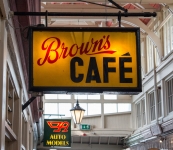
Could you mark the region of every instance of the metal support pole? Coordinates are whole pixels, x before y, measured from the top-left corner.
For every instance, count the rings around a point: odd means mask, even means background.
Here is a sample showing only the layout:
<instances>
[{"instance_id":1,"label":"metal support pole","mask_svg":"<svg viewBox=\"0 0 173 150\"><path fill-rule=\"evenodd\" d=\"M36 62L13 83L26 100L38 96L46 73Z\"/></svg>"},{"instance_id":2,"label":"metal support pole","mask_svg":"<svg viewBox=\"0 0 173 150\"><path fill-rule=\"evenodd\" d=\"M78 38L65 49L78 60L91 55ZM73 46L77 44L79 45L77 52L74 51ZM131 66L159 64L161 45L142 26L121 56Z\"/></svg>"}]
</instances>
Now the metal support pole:
<instances>
[{"instance_id":1,"label":"metal support pole","mask_svg":"<svg viewBox=\"0 0 173 150\"><path fill-rule=\"evenodd\" d=\"M129 11L128 10L122 7L112 0L107 0L114 5L119 9L123 10L125 12Z\"/></svg>"},{"instance_id":2,"label":"metal support pole","mask_svg":"<svg viewBox=\"0 0 173 150\"><path fill-rule=\"evenodd\" d=\"M48 25L48 17L47 19L48 15L48 11L46 9L45 21L47 22L45 24L47 28Z\"/></svg>"},{"instance_id":3,"label":"metal support pole","mask_svg":"<svg viewBox=\"0 0 173 150\"><path fill-rule=\"evenodd\" d=\"M39 111L43 111L43 96L40 96L39 109Z\"/></svg>"},{"instance_id":4,"label":"metal support pole","mask_svg":"<svg viewBox=\"0 0 173 150\"><path fill-rule=\"evenodd\" d=\"M119 11L118 19L119 23L119 27L121 27L121 11Z\"/></svg>"},{"instance_id":5,"label":"metal support pole","mask_svg":"<svg viewBox=\"0 0 173 150\"><path fill-rule=\"evenodd\" d=\"M36 97L32 97L23 105L22 106L22 111L34 100L35 100Z\"/></svg>"},{"instance_id":6,"label":"metal support pole","mask_svg":"<svg viewBox=\"0 0 173 150\"><path fill-rule=\"evenodd\" d=\"M33 101L35 100L37 96L43 96L43 93L41 92L35 92L31 93L31 95L32 97L23 105L22 106L22 111Z\"/></svg>"},{"instance_id":7,"label":"metal support pole","mask_svg":"<svg viewBox=\"0 0 173 150\"><path fill-rule=\"evenodd\" d=\"M44 12L12 12L13 15L24 16L28 16L26 15L33 16L47 16L45 15L50 16L101 16L99 17L106 16L111 16L116 17L114 16L119 16L119 13L97 13L81 12L46 12L48 13ZM125 12L121 13L121 16L124 17L155 17L157 16L156 12L150 13L152 12L146 12L136 13L132 13Z\"/></svg>"}]
</instances>

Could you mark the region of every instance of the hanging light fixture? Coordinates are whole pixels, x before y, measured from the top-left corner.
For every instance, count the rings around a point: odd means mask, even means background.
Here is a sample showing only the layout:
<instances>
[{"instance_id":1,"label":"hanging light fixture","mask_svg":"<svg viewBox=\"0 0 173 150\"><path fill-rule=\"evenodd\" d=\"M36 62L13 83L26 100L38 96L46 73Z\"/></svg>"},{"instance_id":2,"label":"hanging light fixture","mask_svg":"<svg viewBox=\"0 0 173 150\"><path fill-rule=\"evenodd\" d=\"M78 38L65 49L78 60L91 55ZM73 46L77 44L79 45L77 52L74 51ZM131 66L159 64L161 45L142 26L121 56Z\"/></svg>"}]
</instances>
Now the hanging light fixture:
<instances>
[{"instance_id":1,"label":"hanging light fixture","mask_svg":"<svg viewBox=\"0 0 173 150\"><path fill-rule=\"evenodd\" d=\"M165 140L162 136L159 141L161 143Z\"/></svg>"},{"instance_id":2,"label":"hanging light fixture","mask_svg":"<svg viewBox=\"0 0 173 150\"><path fill-rule=\"evenodd\" d=\"M70 110L74 121L76 125L77 124L80 124L82 120L85 110L79 106L78 99L76 105L76 106Z\"/></svg>"}]
</instances>

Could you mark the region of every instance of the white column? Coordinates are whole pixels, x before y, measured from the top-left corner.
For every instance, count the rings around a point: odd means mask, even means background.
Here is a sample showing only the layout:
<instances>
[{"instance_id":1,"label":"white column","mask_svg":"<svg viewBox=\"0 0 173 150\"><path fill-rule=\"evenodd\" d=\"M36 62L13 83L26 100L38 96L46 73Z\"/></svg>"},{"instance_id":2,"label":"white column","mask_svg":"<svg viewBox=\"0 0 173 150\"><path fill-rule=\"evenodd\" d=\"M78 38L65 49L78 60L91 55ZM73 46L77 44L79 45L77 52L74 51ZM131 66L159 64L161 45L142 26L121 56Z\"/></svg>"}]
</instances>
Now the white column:
<instances>
[{"instance_id":1,"label":"white column","mask_svg":"<svg viewBox=\"0 0 173 150\"><path fill-rule=\"evenodd\" d=\"M104 100L103 95L101 95L101 128L104 129L105 128L104 125L104 121L105 123L104 118L104 105L103 98Z\"/></svg>"},{"instance_id":2,"label":"white column","mask_svg":"<svg viewBox=\"0 0 173 150\"><path fill-rule=\"evenodd\" d=\"M144 39L143 43L144 41L143 54L143 66L144 64L143 69L144 77L147 73L147 45L146 40L147 36L145 33L144 37L143 41Z\"/></svg>"},{"instance_id":3,"label":"white column","mask_svg":"<svg viewBox=\"0 0 173 150\"><path fill-rule=\"evenodd\" d=\"M2 20L0 17L0 45L1 49L0 60L0 72L1 70L0 77L0 148L1 150L5 150L5 123L6 107L6 82L7 68L6 64L7 50L7 34L5 26L5 20Z\"/></svg>"},{"instance_id":4,"label":"white column","mask_svg":"<svg viewBox=\"0 0 173 150\"><path fill-rule=\"evenodd\" d=\"M71 127L72 129L76 128L76 126L74 122L72 115L71 118ZM71 108L73 108L75 103L75 99L73 94L71 97L72 103L71 104ZM70 110L69 109L69 111L70 111Z\"/></svg>"},{"instance_id":5,"label":"white column","mask_svg":"<svg viewBox=\"0 0 173 150\"><path fill-rule=\"evenodd\" d=\"M154 72L153 79L154 77L154 94L155 108L155 117L158 124L158 93L157 88L158 90L157 85L157 76L156 69L155 56L155 52L156 54L155 49L153 49L153 58Z\"/></svg>"},{"instance_id":6,"label":"white column","mask_svg":"<svg viewBox=\"0 0 173 150\"><path fill-rule=\"evenodd\" d=\"M27 120L27 122L26 122L26 135L25 135L26 136L26 139L25 139L26 140L25 143L26 143L26 147L25 148L26 148L26 150L29 150L29 129L31 128L29 126L30 126L30 122L29 122L29 119ZM28 117L29 118L29 117ZM40 136L40 135L39 135Z\"/></svg>"},{"instance_id":7,"label":"white column","mask_svg":"<svg viewBox=\"0 0 173 150\"><path fill-rule=\"evenodd\" d=\"M23 95L23 91L21 88L20 92L19 105L18 110L19 114L18 118L19 116L18 122L19 120L18 125L19 123L18 130L18 148L21 149L22 141L22 133L23 135L22 130L22 106L21 108Z\"/></svg>"}]
</instances>

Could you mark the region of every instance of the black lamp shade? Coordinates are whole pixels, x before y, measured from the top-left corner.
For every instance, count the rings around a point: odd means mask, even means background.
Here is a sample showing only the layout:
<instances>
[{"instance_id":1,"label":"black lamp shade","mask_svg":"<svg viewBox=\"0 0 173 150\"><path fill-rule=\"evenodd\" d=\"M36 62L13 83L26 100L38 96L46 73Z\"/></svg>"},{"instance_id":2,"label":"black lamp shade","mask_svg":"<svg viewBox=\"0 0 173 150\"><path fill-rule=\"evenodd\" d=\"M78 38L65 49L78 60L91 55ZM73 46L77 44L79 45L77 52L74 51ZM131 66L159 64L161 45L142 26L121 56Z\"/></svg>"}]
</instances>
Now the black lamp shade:
<instances>
[{"instance_id":1,"label":"black lamp shade","mask_svg":"<svg viewBox=\"0 0 173 150\"><path fill-rule=\"evenodd\" d=\"M77 99L77 103L75 107L70 110L74 121L76 125L77 124L80 124L84 115L85 110L79 106L78 100Z\"/></svg>"}]
</instances>

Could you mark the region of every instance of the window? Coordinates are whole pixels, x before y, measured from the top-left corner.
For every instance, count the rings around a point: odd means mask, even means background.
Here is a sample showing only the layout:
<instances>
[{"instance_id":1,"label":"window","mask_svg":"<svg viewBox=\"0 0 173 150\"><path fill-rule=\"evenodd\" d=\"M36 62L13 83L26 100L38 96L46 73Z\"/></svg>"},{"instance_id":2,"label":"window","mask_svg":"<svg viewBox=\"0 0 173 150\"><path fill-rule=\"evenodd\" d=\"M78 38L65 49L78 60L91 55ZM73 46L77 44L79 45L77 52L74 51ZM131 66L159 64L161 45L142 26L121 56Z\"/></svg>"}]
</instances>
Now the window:
<instances>
[{"instance_id":1,"label":"window","mask_svg":"<svg viewBox=\"0 0 173 150\"><path fill-rule=\"evenodd\" d=\"M171 50L172 52L173 48L173 33L172 35L173 31L173 18L171 13L167 10L163 13L163 18L165 19L167 18L168 20L163 27L164 31L164 54L165 56L170 53Z\"/></svg>"},{"instance_id":2,"label":"window","mask_svg":"<svg viewBox=\"0 0 173 150\"><path fill-rule=\"evenodd\" d=\"M58 112L58 107L57 103L45 103L45 108L44 113L47 114L57 114Z\"/></svg>"},{"instance_id":3,"label":"window","mask_svg":"<svg viewBox=\"0 0 173 150\"><path fill-rule=\"evenodd\" d=\"M71 99L71 95L62 94L58 94L58 99Z\"/></svg>"},{"instance_id":4,"label":"window","mask_svg":"<svg viewBox=\"0 0 173 150\"><path fill-rule=\"evenodd\" d=\"M155 103L154 92L153 92L148 95L149 99L150 109L150 119L152 122L155 118Z\"/></svg>"},{"instance_id":5,"label":"window","mask_svg":"<svg viewBox=\"0 0 173 150\"><path fill-rule=\"evenodd\" d=\"M71 117L71 114L70 109L72 108L71 103L59 103L59 114L62 114L66 116L64 117Z\"/></svg>"},{"instance_id":6,"label":"window","mask_svg":"<svg viewBox=\"0 0 173 150\"><path fill-rule=\"evenodd\" d=\"M117 95L104 95L104 99L107 100L116 100L117 99Z\"/></svg>"},{"instance_id":7,"label":"window","mask_svg":"<svg viewBox=\"0 0 173 150\"><path fill-rule=\"evenodd\" d=\"M173 78L171 79L167 82L167 87L168 101L168 111L171 112L173 111Z\"/></svg>"},{"instance_id":8,"label":"window","mask_svg":"<svg viewBox=\"0 0 173 150\"><path fill-rule=\"evenodd\" d=\"M131 104L129 103L118 103L118 112L124 112L131 111Z\"/></svg>"},{"instance_id":9,"label":"window","mask_svg":"<svg viewBox=\"0 0 173 150\"><path fill-rule=\"evenodd\" d=\"M146 119L145 116L146 118L145 113L145 100L143 99L137 104L136 105L136 123L138 128L146 124Z\"/></svg>"},{"instance_id":10,"label":"window","mask_svg":"<svg viewBox=\"0 0 173 150\"><path fill-rule=\"evenodd\" d=\"M45 94L45 99L71 99L71 95L63 94Z\"/></svg>"},{"instance_id":11,"label":"window","mask_svg":"<svg viewBox=\"0 0 173 150\"><path fill-rule=\"evenodd\" d=\"M55 118L59 118L64 117L62 118L67 117L71 117L70 109L72 108L71 103L45 103L45 108L44 112L45 112L44 114L46 115L45 118L53 118L51 119ZM62 115L64 116L61 116Z\"/></svg>"},{"instance_id":12,"label":"window","mask_svg":"<svg viewBox=\"0 0 173 150\"><path fill-rule=\"evenodd\" d=\"M157 96L158 109L158 117L161 117L162 115L161 101L161 88L159 86L157 90L157 94L158 98Z\"/></svg>"},{"instance_id":13,"label":"window","mask_svg":"<svg viewBox=\"0 0 173 150\"><path fill-rule=\"evenodd\" d=\"M88 115L92 115L101 114L101 104L99 103L88 103Z\"/></svg>"},{"instance_id":14,"label":"window","mask_svg":"<svg viewBox=\"0 0 173 150\"><path fill-rule=\"evenodd\" d=\"M100 98L100 95L88 95L88 99L97 100L101 99Z\"/></svg>"},{"instance_id":15,"label":"window","mask_svg":"<svg viewBox=\"0 0 173 150\"><path fill-rule=\"evenodd\" d=\"M145 111L145 100L143 100L145 99L141 100L141 109L142 115L142 119L141 122L142 120L142 125L145 125L146 124Z\"/></svg>"},{"instance_id":16,"label":"window","mask_svg":"<svg viewBox=\"0 0 173 150\"><path fill-rule=\"evenodd\" d=\"M6 121L7 123L13 131L17 134L17 132L16 123L17 123L14 117L16 116L14 115L18 115L17 108L19 105L19 100L18 102L19 96L18 98L17 94L12 78L10 72L8 72L7 75L7 87L6 92L7 90L6 105Z\"/></svg>"},{"instance_id":17,"label":"window","mask_svg":"<svg viewBox=\"0 0 173 150\"><path fill-rule=\"evenodd\" d=\"M57 99L58 97L58 95L56 94L45 94L45 99Z\"/></svg>"},{"instance_id":18,"label":"window","mask_svg":"<svg viewBox=\"0 0 173 150\"><path fill-rule=\"evenodd\" d=\"M104 111L105 115L107 113L117 113L117 104L115 103L105 103L104 106Z\"/></svg>"},{"instance_id":19,"label":"window","mask_svg":"<svg viewBox=\"0 0 173 150\"><path fill-rule=\"evenodd\" d=\"M74 99L87 99L87 95L74 95Z\"/></svg>"},{"instance_id":20,"label":"window","mask_svg":"<svg viewBox=\"0 0 173 150\"><path fill-rule=\"evenodd\" d=\"M80 100L85 99L88 100L86 99L93 100L100 100L100 95L75 95L74 98L77 99L82 99Z\"/></svg>"},{"instance_id":21,"label":"window","mask_svg":"<svg viewBox=\"0 0 173 150\"><path fill-rule=\"evenodd\" d=\"M140 103L136 104L136 118L137 128L141 127L141 116L140 107Z\"/></svg>"}]
</instances>

